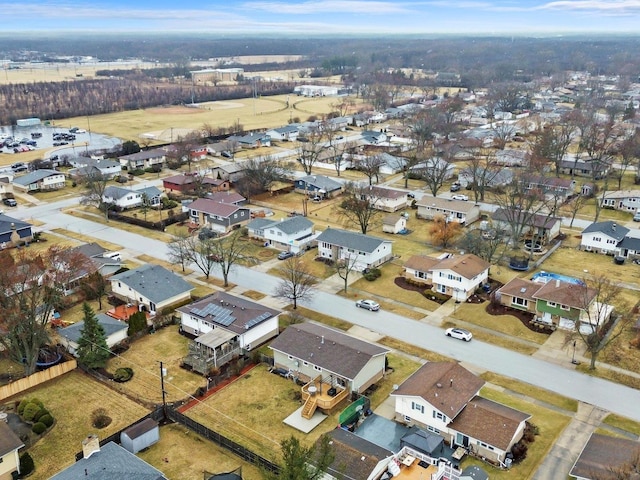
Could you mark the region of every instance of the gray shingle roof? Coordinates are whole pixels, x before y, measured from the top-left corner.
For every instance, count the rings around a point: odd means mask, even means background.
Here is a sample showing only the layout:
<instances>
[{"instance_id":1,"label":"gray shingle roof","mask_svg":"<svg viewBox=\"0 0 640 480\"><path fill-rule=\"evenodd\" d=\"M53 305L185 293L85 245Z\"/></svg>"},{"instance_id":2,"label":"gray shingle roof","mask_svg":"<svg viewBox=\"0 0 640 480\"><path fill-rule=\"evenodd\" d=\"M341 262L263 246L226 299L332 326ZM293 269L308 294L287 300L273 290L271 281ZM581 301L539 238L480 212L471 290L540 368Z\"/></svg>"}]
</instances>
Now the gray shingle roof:
<instances>
[{"instance_id":1,"label":"gray shingle roof","mask_svg":"<svg viewBox=\"0 0 640 480\"><path fill-rule=\"evenodd\" d=\"M99 452L94 453L88 458L84 458L57 474L52 476L50 480L118 480L125 479L148 480L167 480L163 473L115 443L110 442L102 446Z\"/></svg>"},{"instance_id":2,"label":"gray shingle roof","mask_svg":"<svg viewBox=\"0 0 640 480\"><path fill-rule=\"evenodd\" d=\"M303 323L290 326L271 343L270 348L309 362L321 367L326 370L352 380L372 358L384 354L389 351L383 348L321 325L310 323Z\"/></svg>"},{"instance_id":3,"label":"gray shingle roof","mask_svg":"<svg viewBox=\"0 0 640 480\"><path fill-rule=\"evenodd\" d=\"M299 178L299 181L312 185L325 190L329 192L342 188L342 184L334 180L329 177L322 175L308 175L303 177Z\"/></svg>"},{"instance_id":4,"label":"gray shingle roof","mask_svg":"<svg viewBox=\"0 0 640 480\"><path fill-rule=\"evenodd\" d=\"M122 187L110 185L105 188L103 196L112 198L119 199L128 195L132 193L138 193L134 191L134 190Z\"/></svg>"},{"instance_id":5,"label":"gray shingle roof","mask_svg":"<svg viewBox=\"0 0 640 480\"><path fill-rule=\"evenodd\" d=\"M150 187L145 187L138 190L136 191L142 194L146 194L147 198L152 199L152 198L160 196L162 193L160 189L158 187L154 186L148 186Z\"/></svg>"},{"instance_id":6,"label":"gray shingle roof","mask_svg":"<svg viewBox=\"0 0 640 480\"><path fill-rule=\"evenodd\" d=\"M6 422L0 422L0 458L8 453L12 452L17 449L24 445L20 439L13 431Z\"/></svg>"},{"instance_id":7,"label":"gray shingle roof","mask_svg":"<svg viewBox=\"0 0 640 480\"><path fill-rule=\"evenodd\" d=\"M117 332L128 328L128 325L124 322L120 321L102 313L96 316L100 325L102 326L105 332L105 337L107 338L111 335ZM84 322L83 320L64 328L60 329L58 332L61 336L72 342L77 343L80 338L82 329L84 328Z\"/></svg>"},{"instance_id":8,"label":"gray shingle roof","mask_svg":"<svg viewBox=\"0 0 640 480\"><path fill-rule=\"evenodd\" d=\"M139 152L119 157L120 159L127 160L131 160L135 161L138 160L144 160L154 158L159 158L165 156L167 152L161 148L156 148L149 150L143 150Z\"/></svg>"},{"instance_id":9,"label":"gray shingle roof","mask_svg":"<svg viewBox=\"0 0 640 480\"><path fill-rule=\"evenodd\" d=\"M636 252L640 251L640 238L630 237L625 237L618 245L617 244L618 248L623 249L632 250Z\"/></svg>"},{"instance_id":10,"label":"gray shingle roof","mask_svg":"<svg viewBox=\"0 0 640 480\"><path fill-rule=\"evenodd\" d=\"M317 237L318 242L325 242L330 244L361 251L372 253L383 243L390 241L360 233L332 228L328 228Z\"/></svg>"},{"instance_id":11,"label":"gray shingle roof","mask_svg":"<svg viewBox=\"0 0 640 480\"><path fill-rule=\"evenodd\" d=\"M20 177L16 177L13 181L13 183L18 185L25 186L35 183L44 179L50 176L59 175L63 175L63 173L56 170L40 169L41 170L36 170Z\"/></svg>"},{"instance_id":12,"label":"gray shingle roof","mask_svg":"<svg viewBox=\"0 0 640 480\"><path fill-rule=\"evenodd\" d=\"M122 282L134 290L154 303L159 303L177 295L191 291L195 288L179 276L159 265L149 264L112 276L110 280Z\"/></svg>"},{"instance_id":13,"label":"gray shingle roof","mask_svg":"<svg viewBox=\"0 0 640 480\"><path fill-rule=\"evenodd\" d=\"M31 224L8 216L4 214L0 214L0 234L4 233L11 232L12 228L11 229L12 223L16 228L21 237L28 236L32 233L30 233ZM24 230L28 230L28 232Z\"/></svg>"},{"instance_id":14,"label":"gray shingle roof","mask_svg":"<svg viewBox=\"0 0 640 480\"><path fill-rule=\"evenodd\" d=\"M270 228L276 228L289 235L305 230L313 226L313 222L302 216L295 216L288 218L284 218L280 220L276 220L256 219L249 224L247 228L256 229L260 229L264 230Z\"/></svg>"},{"instance_id":15,"label":"gray shingle roof","mask_svg":"<svg viewBox=\"0 0 640 480\"><path fill-rule=\"evenodd\" d=\"M273 223L273 220L271 220L264 218L257 218L253 220L246 227L250 230L262 230L266 228Z\"/></svg>"},{"instance_id":16,"label":"gray shingle roof","mask_svg":"<svg viewBox=\"0 0 640 480\"><path fill-rule=\"evenodd\" d=\"M615 222L611 221L605 221L603 222L599 222L593 223L583 230L583 234L596 232L597 233L602 233L610 237L620 241L629 233L629 229L620 225Z\"/></svg>"}]
</instances>

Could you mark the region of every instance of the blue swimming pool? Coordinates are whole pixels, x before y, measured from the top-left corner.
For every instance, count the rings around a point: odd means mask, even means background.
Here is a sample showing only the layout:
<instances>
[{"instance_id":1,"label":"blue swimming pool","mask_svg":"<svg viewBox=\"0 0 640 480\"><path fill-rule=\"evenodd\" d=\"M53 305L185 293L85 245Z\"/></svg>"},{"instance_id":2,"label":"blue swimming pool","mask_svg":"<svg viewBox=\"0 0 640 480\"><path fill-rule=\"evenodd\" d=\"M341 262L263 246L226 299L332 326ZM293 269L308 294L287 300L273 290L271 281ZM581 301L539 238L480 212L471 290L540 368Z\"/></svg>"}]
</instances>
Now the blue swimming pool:
<instances>
[{"instance_id":1,"label":"blue swimming pool","mask_svg":"<svg viewBox=\"0 0 640 480\"><path fill-rule=\"evenodd\" d=\"M584 285L584 282L576 278L554 273L542 271L533 276L532 280L539 283L546 283L553 280L559 280L563 282L578 285Z\"/></svg>"}]
</instances>

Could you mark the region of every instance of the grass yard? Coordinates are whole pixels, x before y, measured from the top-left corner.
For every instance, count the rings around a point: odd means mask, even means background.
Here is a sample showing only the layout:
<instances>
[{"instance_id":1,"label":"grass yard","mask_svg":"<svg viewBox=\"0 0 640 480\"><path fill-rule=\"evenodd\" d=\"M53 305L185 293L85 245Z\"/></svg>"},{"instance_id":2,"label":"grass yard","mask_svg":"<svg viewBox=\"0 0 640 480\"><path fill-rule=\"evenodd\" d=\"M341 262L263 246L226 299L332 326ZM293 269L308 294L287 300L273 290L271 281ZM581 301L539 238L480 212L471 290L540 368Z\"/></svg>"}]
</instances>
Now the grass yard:
<instances>
[{"instance_id":1,"label":"grass yard","mask_svg":"<svg viewBox=\"0 0 640 480\"><path fill-rule=\"evenodd\" d=\"M392 337L384 337L377 342L377 343L391 349L396 350L404 354L419 358L428 361L433 362L452 361L452 359L443 355L423 349L408 343L406 343Z\"/></svg>"},{"instance_id":2,"label":"grass yard","mask_svg":"<svg viewBox=\"0 0 640 480\"><path fill-rule=\"evenodd\" d=\"M0 357L0 375L14 375L18 378L24 376L24 366L16 361L10 359L11 358Z\"/></svg>"},{"instance_id":3,"label":"grass yard","mask_svg":"<svg viewBox=\"0 0 640 480\"><path fill-rule=\"evenodd\" d=\"M613 340L600 354L598 360L609 364L617 366L626 370L637 372L640 361L640 349L632 347L630 343L638 334L635 330L629 329L620 334L620 336ZM617 325L614 331L614 335L618 333L621 327Z\"/></svg>"},{"instance_id":4,"label":"grass yard","mask_svg":"<svg viewBox=\"0 0 640 480\"><path fill-rule=\"evenodd\" d=\"M243 291L242 295L252 300L257 301L262 299L267 296L266 295L260 292L252 290L248 290L244 292Z\"/></svg>"},{"instance_id":5,"label":"grass yard","mask_svg":"<svg viewBox=\"0 0 640 480\"><path fill-rule=\"evenodd\" d=\"M614 414L610 414L602 421L606 424L619 429L632 433L637 436L640 436L640 423L636 421Z\"/></svg>"},{"instance_id":6,"label":"grass yard","mask_svg":"<svg viewBox=\"0 0 640 480\"><path fill-rule=\"evenodd\" d=\"M251 464L242 460L227 450L179 424L170 424L160 427L160 441L136 455L164 473L166 477L172 480L191 480L202 477L204 471L212 473L227 473L241 466L243 480L260 480L262 477L258 468Z\"/></svg>"},{"instance_id":7,"label":"grass yard","mask_svg":"<svg viewBox=\"0 0 640 480\"><path fill-rule=\"evenodd\" d=\"M298 258L307 269L310 274L320 280L328 278L335 273L331 268L321 261L316 261L317 253L317 249L311 249ZM277 264L267 271L268 274L280 277L280 269L284 268L284 262L282 262Z\"/></svg>"},{"instance_id":8,"label":"grass yard","mask_svg":"<svg viewBox=\"0 0 640 480\"><path fill-rule=\"evenodd\" d=\"M122 249L123 247L120 245L108 242L102 240L98 240L94 237L85 235L71 231L61 228L56 228L51 230L51 232L61 236L70 238L82 243L97 243L104 248L110 251L117 251Z\"/></svg>"},{"instance_id":9,"label":"grass yard","mask_svg":"<svg viewBox=\"0 0 640 480\"><path fill-rule=\"evenodd\" d=\"M487 313L486 308L488 304L485 302L481 304L462 303L457 306L453 315L457 319L492 330L502 333L511 337L529 341L541 345L548 339L548 335L531 331L521 323L519 319L510 315L502 315L498 316Z\"/></svg>"},{"instance_id":10,"label":"grass yard","mask_svg":"<svg viewBox=\"0 0 640 480\"><path fill-rule=\"evenodd\" d=\"M577 412L578 404L577 400L572 399L538 387L490 372L486 372L480 375L485 381L512 391L535 399L557 407L570 412Z\"/></svg>"},{"instance_id":11,"label":"grass yard","mask_svg":"<svg viewBox=\"0 0 640 480\"><path fill-rule=\"evenodd\" d=\"M359 279L349 286L349 293L351 297L353 290L358 290L366 292L385 298L392 298L398 302L417 307L429 311L435 311L440 305L424 297L420 292L404 289L398 286L394 282L397 276L401 276L402 268L395 260L391 263L388 263L380 268L382 275L377 279L373 281L368 281L364 277ZM425 315L421 314L416 318L421 318Z\"/></svg>"},{"instance_id":12,"label":"grass yard","mask_svg":"<svg viewBox=\"0 0 640 480\"><path fill-rule=\"evenodd\" d=\"M409 358L404 353L401 355L393 353L388 354L388 366L394 370L392 372L385 374L384 378L377 383L377 388L370 397L372 410L376 408L385 401L394 390L394 385L400 385L411 375L420 368L421 364Z\"/></svg>"},{"instance_id":13,"label":"grass yard","mask_svg":"<svg viewBox=\"0 0 640 480\"><path fill-rule=\"evenodd\" d=\"M156 403L160 403L162 399L160 380L160 360L167 371L164 381L168 402L186 398L195 393L198 387L205 385L206 380L201 376L180 367L183 358L187 353L189 340L178 333L178 325L173 325L157 331L156 333L144 336L132 343L129 349L118 357L110 359L107 366L108 372L113 372L120 367L131 367L134 371L134 377L128 382L116 385L120 390L136 398Z\"/></svg>"},{"instance_id":14,"label":"grass yard","mask_svg":"<svg viewBox=\"0 0 640 480\"><path fill-rule=\"evenodd\" d=\"M539 466L559 436L570 421L570 417L557 412L517 398L485 386L481 391L481 396L532 415L530 422L536 425L539 429L540 434L536 437L534 442L529 445L527 456L525 460L519 464L515 465L509 470L502 470L492 467L478 459L467 457L460 463L463 469L471 465L477 465L487 472L491 480L504 480L516 478L520 480L531 479Z\"/></svg>"},{"instance_id":15,"label":"grass yard","mask_svg":"<svg viewBox=\"0 0 640 480\"><path fill-rule=\"evenodd\" d=\"M74 454L82 450L81 441L90 433L95 433L104 438L131 424L148 413L145 408L110 389L88 376L77 370L30 390L28 394L15 398L38 397L57 420L50 432L29 450L36 464L35 474L29 478L35 480L47 479L54 473L74 463ZM91 423L91 415L94 410L103 407L112 419L112 424L101 430L95 429Z\"/></svg>"},{"instance_id":16,"label":"grass yard","mask_svg":"<svg viewBox=\"0 0 640 480\"><path fill-rule=\"evenodd\" d=\"M53 202L58 201L64 198L72 197L82 192L71 189L72 181L65 181L65 187L60 189L54 190L37 191L29 194L37 199L44 202Z\"/></svg>"},{"instance_id":17,"label":"grass yard","mask_svg":"<svg viewBox=\"0 0 640 480\"><path fill-rule=\"evenodd\" d=\"M306 318L339 330L347 331L354 325L346 321L330 316L319 313L301 306L298 306L296 310L294 311L291 306L287 306L284 310L289 310L291 313L296 312L300 315Z\"/></svg>"},{"instance_id":18,"label":"grass yard","mask_svg":"<svg viewBox=\"0 0 640 480\"><path fill-rule=\"evenodd\" d=\"M634 376L628 375L602 367L593 370L589 370L589 366L590 362L585 362L576 367L577 370L588 375L601 378L633 388L640 389L640 379Z\"/></svg>"},{"instance_id":19,"label":"grass yard","mask_svg":"<svg viewBox=\"0 0 640 480\"><path fill-rule=\"evenodd\" d=\"M169 262L153 256L144 254L136 257L135 258L143 263L159 265L179 275L190 275L194 271L186 267L183 273L181 264L173 264Z\"/></svg>"}]
</instances>

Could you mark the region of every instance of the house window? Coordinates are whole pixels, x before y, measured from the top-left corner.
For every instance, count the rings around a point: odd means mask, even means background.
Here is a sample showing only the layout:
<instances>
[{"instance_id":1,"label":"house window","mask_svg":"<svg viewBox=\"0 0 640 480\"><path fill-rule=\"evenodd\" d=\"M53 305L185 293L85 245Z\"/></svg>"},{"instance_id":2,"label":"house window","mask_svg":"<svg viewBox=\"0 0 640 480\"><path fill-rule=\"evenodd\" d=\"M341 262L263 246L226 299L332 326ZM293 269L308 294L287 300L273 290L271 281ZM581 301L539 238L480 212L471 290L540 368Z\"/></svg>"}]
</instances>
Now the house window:
<instances>
[{"instance_id":1,"label":"house window","mask_svg":"<svg viewBox=\"0 0 640 480\"><path fill-rule=\"evenodd\" d=\"M512 300L512 304L524 307L527 307L528 305L528 300L526 299L521 298L517 297L513 297Z\"/></svg>"},{"instance_id":2,"label":"house window","mask_svg":"<svg viewBox=\"0 0 640 480\"><path fill-rule=\"evenodd\" d=\"M423 414L424 414L424 406L412 401L412 402L411 406L412 410L416 410Z\"/></svg>"},{"instance_id":3,"label":"house window","mask_svg":"<svg viewBox=\"0 0 640 480\"><path fill-rule=\"evenodd\" d=\"M427 430L434 433L439 434L440 434L440 430L431 426L427 426Z\"/></svg>"},{"instance_id":4,"label":"house window","mask_svg":"<svg viewBox=\"0 0 640 480\"><path fill-rule=\"evenodd\" d=\"M547 301L547 306L552 308L556 308L557 306L558 305L554 302Z\"/></svg>"},{"instance_id":5,"label":"house window","mask_svg":"<svg viewBox=\"0 0 640 480\"><path fill-rule=\"evenodd\" d=\"M404 417L404 421L407 423L410 423L411 421L411 417L405 415Z\"/></svg>"},{"instance_id":6,"label":"house window","mask_svg":"<svg viewBox=\"0 0 640 480\"><path fill-rule=\"evenodd\" d=\"M599 242L601 241L601 237L593 237L593 241L595 242Z\"/></svg>"},{"instance_id":7,"label":"house window","mask_svg":"<svg viewBox=\"0 0 640 480\"><path fill-rule=\"evenodd\" d=\"M319 366L314 366L314 370L321 372L322 370L323 369Z\"/></svg>"},{"instance_id":8,"label":"house window","mask_svg":"<svg viewBox=\"0 0 640 480\"><path fill-rule=\"evenodd\" d=\"M416 278L427 279L428 277L426 272L417 271L413 273Z\"/></svg>"},{"instance_id":9,"label":"house window","mask_svg":"<svg viewBox=\"0 0 640 480\"><path fill-rule=\"evenodd\" d=\"M238 217L237 213L234 213L234 214L233 218L236 219L237 219L237 215Z\"/></svg>"},{"instance_id":10,"label":"house window","mask_svg":"<svg viewBox=\"0 0 640 480\"><path fill-rule=\"evenodd\" d=\"M569 311L570 309L571 308L567 305L560 305L560 308L563 310Z\"/></svg>"},{"instance_id":11,"label":"house window","mask_svg":"<svg viewBox=\"0 0 640 480\"><path fill-rule=\"evenodd\" d=\"M444 422L446 421L446 416L443 414L434 410L432 413L433 413L433 418L435 418Z\"/></svg>"},{"instance_id":12,"label":"house window","mask_svg":"<svg viewBox=\"0 0 640 480\"><path fill-rule=\"evenodd\" d=\"M121 288L121 284L122 283L118 282L118 288Z\"/></svg>"}]
</instances>

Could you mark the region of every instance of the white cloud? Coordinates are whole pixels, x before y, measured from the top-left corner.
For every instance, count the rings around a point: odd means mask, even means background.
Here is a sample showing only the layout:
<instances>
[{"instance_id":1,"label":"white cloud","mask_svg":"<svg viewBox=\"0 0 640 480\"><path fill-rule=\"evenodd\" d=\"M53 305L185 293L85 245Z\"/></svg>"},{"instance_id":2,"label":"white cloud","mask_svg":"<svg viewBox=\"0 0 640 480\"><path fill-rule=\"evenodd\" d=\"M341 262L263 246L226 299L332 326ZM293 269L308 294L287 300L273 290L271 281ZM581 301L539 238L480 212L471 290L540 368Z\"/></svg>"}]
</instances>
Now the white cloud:
<instances>
[{"instance_id":1,"label":"white cloud","mask_svg":"<svg viewBox=\"0 0 640 480\"><path fill-rule=\"evenodd\" d=\"M378 1L340 0L316 1L306 1L298 3L271 1L263 1L247 2L242 5L242 9L258 10L267 11L276 14L292 14L297 15L342 13L371 14L395 14L410 13L405 6L401 3Z\"/></svg>"},{"instance_id":2,"label":"white cloud","mask_svg":"<svg viewBox=\"0 0 640 480\"><path fill-rule=\"evenodd\" d=\"M617 14L624 15L640 13L640 0L560 0L543 4L534 8L537 10L559 10L583 12L598 12L610 14Z\"/></svg>"}]
</instances>

